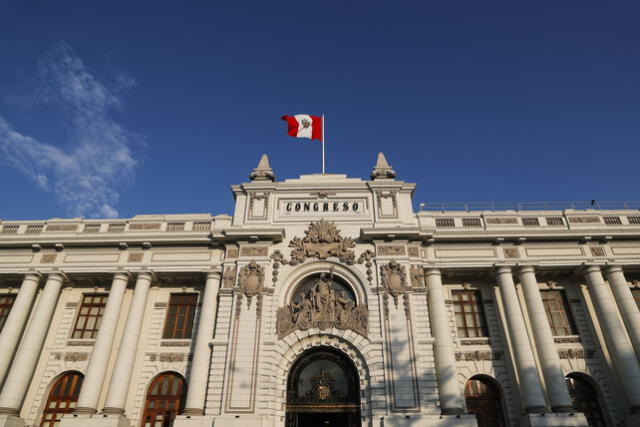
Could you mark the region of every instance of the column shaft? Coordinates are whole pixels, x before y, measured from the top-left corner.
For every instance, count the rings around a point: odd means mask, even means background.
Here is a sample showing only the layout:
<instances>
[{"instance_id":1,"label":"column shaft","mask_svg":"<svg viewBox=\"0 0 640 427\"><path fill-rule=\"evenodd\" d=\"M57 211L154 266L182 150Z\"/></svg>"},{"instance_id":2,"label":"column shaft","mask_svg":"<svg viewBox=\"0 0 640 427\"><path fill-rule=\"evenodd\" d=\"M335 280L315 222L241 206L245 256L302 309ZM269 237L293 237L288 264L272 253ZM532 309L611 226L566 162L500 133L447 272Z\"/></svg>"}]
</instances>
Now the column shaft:
<instances>
[{"instance_id":1,"label":"column shaft","mask_svg":"<svg viewBox=\"0 0 640 427\"><path fill-rule=\"evenodd\" d=\"M20 410L42 350L57 303L63 281L63 274L53 273L48 276L40 300L25 334L8 375L0 397L0 413L7 413L18 416Z\"/></svg>"},{"instance_id":2,"label":"column shaft","mask_svg":"<svg viewBox=\"0 0 640 427\"><path fill-rule=\"evenodd\" d=\"M554 412L567 412L573 410L572 401L567 388L559 356L548 320L533 267L524 267L519 270L519 278L523 288L527 310L529 315L537 350L545 381L550 402Z\"/></svg>"},{"instance_id":3,"label":"column shaft","mask_svg":"<svg viewBox=\"0 0 640 427\"><path fill-rule=\"evenodd\" d=\"M426 273L426 280L428 291L428 304L432 333L435 340L434 347L437 380L442 412L448 414L464 413L461 391L458 382L455 356L452 338L449 327L449 317L447 313L440 269L429 269Z\"/></svg>"},{"instance_id":4,"label":"column shaft","mask_svg":"<svg viewBox=\"0 0 640 427\"><path fill-rule=\"evenodd\" d=\"M127 285L129 277L129 273L115 273L113 279L108 298L87 368L87 372L82 385L75 411L77 413L97 413L98 402L103 385L112 348L119 315L124 295Z\"/></svg>"},{"instance_id":5,"label":"column shaft","mask_svg":"<svg viewBox=\"0 0 640 427\"><path fill-rule=\"evenodd\" d=\"M526 412L546 412L546 404L536 366L531 343L529 339L514 283L510 267L499 267L496 275L504 308L507 323L506 327L510 336L514 359L520 383L521 396Z\"/></svg>"},{"instance_id":6,"label":"column shaft","mask_svg":"<svg viewBox=\"0 0 640 427\"><path fill-rule=\"evenodd\" d=\"M217 298L221 277L221 271L212 271L207 276L204 292L201 303L201 311L199 320L194 352L184 413L186 415L202 415L204 412L211 357L210 341L213 337L217 304Z\"/></svg>"},{"instance_id":7,"label":"column shaft","mask_svg":"<svg viewBox=\"0 0 640 427\"><path fill-rule=\"evenodd\" d=\"M606 269L607 279L612 290L614 297L622 316L628 334L636 353L636 357L640 359L640 311L632 294L628 283L620 267L610 267Z\"/></svg>"},{"instance_id":8,"label":"column shaft","mask_svg":"<svg viewBox=\"0 0 640 427\"><path fill-rule=\"evenodd\" d=\"M627 337L624 327L620 321L614 301L606 285L599 266L590 266L585 269L585 277L598 317L608 350L611 354L619 380L627 396L632 412L640 411L640 367L632 346Z\"/></svg>"},{"instance_id":9,"label":"column shaft","mask_svg":"<svg viewBox=\"0 0 640 427\"><path fill-rule=\"evenodd\" d=\"M143 272L138 274L133 297L125 325L124 331L111 380L103 412L110 414L123 414L125 409L126 402L137 351L138 343L143 320L148 293L152 279L152 274L147 272Z\"/></svg>"},{"instance_id":10,"label":"column shaft","mask_svg":"<svg viewBox=\"0 0 640 427\"><path fill-rule=\"evenodd\" d=\"M40 279L40 275L36 273L27 273L24 278L17 296L0 334L0 384L8 369L13 356L28 318L38 286Z\"/></svg>"}]
</instances>

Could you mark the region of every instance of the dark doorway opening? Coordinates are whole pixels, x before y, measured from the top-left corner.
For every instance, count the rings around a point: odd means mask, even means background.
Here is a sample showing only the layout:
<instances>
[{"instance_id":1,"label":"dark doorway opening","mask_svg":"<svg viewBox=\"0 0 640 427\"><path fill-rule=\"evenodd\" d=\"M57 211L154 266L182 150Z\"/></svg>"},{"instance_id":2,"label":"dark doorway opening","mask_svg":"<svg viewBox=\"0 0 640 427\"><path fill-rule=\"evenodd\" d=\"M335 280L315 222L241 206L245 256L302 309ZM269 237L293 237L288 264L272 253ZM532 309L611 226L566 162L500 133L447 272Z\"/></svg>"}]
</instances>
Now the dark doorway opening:
<instances>
[{"instance_id":1,"label":"dark doorway opening","mask_svg":"<svg viewBox=\"0 0 640 427\"><path fill-rule=\"evenodd\" d=\"M360 396L359 379L356 368L348 358L340 352L327 346L307 351L293 364L288 377L287 388L287 402L286 427L360 427Z\"/></svg>"}]
</instances>

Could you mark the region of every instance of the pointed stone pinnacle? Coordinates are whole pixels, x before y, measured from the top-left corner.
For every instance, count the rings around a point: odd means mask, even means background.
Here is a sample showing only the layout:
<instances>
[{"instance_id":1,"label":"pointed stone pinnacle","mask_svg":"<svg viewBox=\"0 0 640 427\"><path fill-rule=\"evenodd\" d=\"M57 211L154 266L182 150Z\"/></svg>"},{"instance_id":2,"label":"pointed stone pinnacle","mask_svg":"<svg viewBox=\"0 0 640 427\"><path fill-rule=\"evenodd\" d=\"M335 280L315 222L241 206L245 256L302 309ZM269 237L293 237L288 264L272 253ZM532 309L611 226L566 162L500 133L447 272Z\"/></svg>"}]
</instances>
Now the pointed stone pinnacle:
<instances>
[{"instance_id":1,"label":"pointed stone pinnacle","mask_svg":"<svg viewBox=\"0 0 640 427\"><path fill-rule=\"evenodd\" d=\"M253 181L275 181L275 176L270 166L267 154L263 154L261 157L257 167L253 170L249 177Z\"/></svg>"},{"instance_id":2,"label":"pointed stone pinnacle","mask_svg":"<svg viewBox=\"0 0 640 427\"><path fill-rule=\"evenodd\" d=\"M371 177L372 180L381 179L392 179L396 177L396 174L387 161L383 153L379 151L376 164L372 172Z\"/></svg>"}]
</instances>

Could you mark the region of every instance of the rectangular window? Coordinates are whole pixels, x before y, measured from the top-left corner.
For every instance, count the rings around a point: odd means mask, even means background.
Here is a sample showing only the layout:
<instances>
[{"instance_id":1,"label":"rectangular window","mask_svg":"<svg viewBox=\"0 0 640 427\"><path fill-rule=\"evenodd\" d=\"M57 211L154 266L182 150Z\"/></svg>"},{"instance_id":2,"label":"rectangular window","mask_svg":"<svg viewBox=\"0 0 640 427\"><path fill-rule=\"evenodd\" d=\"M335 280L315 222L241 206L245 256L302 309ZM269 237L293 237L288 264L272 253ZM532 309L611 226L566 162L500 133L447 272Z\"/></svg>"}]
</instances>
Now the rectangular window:
<instances>
[{"instance_id":1,"label":"rectangular window","mask_svg":"<svg viewBox=\"0 0 640 427\"><path fill-rule=\"evenodd\" d=\"M108 295L106 294L84 294L80 307L79 312L74 329L72 334L72 338L83 339L92 339L96 337L103 316Z\"/></svg>"},{"instance_id":2,"label":"rectangular window","mask_svg":"<svg viewBox=\"0 0 640 427\"><path fill-rule=\"evenodd\" d=\"M569 308L566 298L563 291L555 290L548 290L546 291L541 291L542 299L551 329L554 336L575 335L577 333Z\"/></svg>"},{"instance_id":3,"label":"rectangular window","mask_svg":"<svg viewBox=\"0 0 640 427\"><path fill-rule=\"evenodd\" d=\"M163 338L168 339L186 339L191 338L198 295L196 294L172 294L170 300L165 323Z\"/></svg>"},{"instance_id":4,"label":"rectangular window","mask_svg":"<svg viewBox=\"0 0 640 427\"><path fill-rule=\"evenodd\" d=\"M455 313L455 317L458 334L460 338L483 337L488 336L481 300L481 295L479 291L453 291L452 294Z\"/></svg>"},{"instance_id":5,"label":"rectangular window","mask_svg":"<svg viewBox=\"0 0 640 427\"><path fill-rule=\"evenodd\" d=\"M638 307L640 310L640 289L632 289L631 292Z\"/></svg>"},{"instance_id":6,"label":"rectangular window","mask_svg":"<svg viewBox=\"0 0 640 427\"><path fill-rule=\"evenodd\" d=\"M6 294L2 294L0 297L0 331L2 330L11 309L17 295Z\"/></svg>"}]
</instances>

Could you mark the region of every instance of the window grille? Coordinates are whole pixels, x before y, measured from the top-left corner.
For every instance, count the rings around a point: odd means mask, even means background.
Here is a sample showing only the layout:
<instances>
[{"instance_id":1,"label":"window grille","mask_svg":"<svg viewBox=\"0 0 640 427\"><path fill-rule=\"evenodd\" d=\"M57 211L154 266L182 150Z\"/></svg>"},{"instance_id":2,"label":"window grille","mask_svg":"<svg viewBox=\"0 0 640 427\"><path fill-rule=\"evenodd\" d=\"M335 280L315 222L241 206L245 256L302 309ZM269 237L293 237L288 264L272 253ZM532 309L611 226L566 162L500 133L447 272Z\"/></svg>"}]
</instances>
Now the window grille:
<instances>
[{"instance_id":1,"label":"window grille","mask_svg":"<svg viewBox=\"0 0 640 427\"><path fill-rule=\"evenodd\" d=\"M536 217L523 217L522 220L524 226L540 226L539 219Z\"/></svg>"},{"instance_id":2,"label":"window grille","mask_svg":"<svg viewBox=\"0 0 640 427\"><path fill-rule=\"evenodd\" d=\"M635 224L640 225L640 216L629 216L627 217L629 224Z\"/></svg>"},{"instance_id":3,"label":"window grille","mask_svg":"<svg viewBox=\"0 0 640 427\"><path fill-rule=\"evenodd\" d=\"M481 296L479 291L453 291L452 293L456 324L459 337L463 338L482 337L487 337L488 333L481 300Z\"/></svg>"},{"instance_id":4,"label":"window grille","mask_svg":"<svg viewBox=\"0 0 640 427\"><path fill-rule=\"evenodd\" d=\"M210 221L207 221L203 222L194 222L193 225L193 230L196 231L206 231L210 230L211 226L211 222Z\"/></svg>"},{"instance_id":5,"label":"window grille","mask_svg":"<svg viewBox=\"0 0 640 427\"><path fill-rule=\"evenodd\" d=\"M185 226L185 222L171 222L167 224L167 231L170 232L175 232L184 231Z\"/></svg>"},{"instance_id":6,"label":"window grille","mask_svg":"<svg viewBox=\"0 0 640 427\"><path fill-rule=\"evenodd\" d=\"M554 336L574 335L577 333L567 302L566 297L563 291L555 290L546 290L541 292L543 302L549 323Z\"/></svg>"},{"instance_id":7,"label":"window grille","mask_svg":"<svg viewBox=\"0 0 640 427\"><path fill-rule=\"evenodd\" d=\"M605 216L603 218L606 225L621 225L622 223L620 217L616 216Z\"/></svg>"},{"instance_id":8,"label":"window grille","mask_svg":"<svg viewBox=\"0 0 640 427\"><path fill-rule=\"evenodd\" d=\"M481 222L479 218L464 218L463 217L462 222L463 227L481 227Z\"/></svg>"},{"instance_id":9,"label":"window grille","mask_svg":"<svg viewBox=\"0 0 640 427\"><path fill-rule=\"evenodd\" d=\"M84 233L97 233L100 231L101 225L102 224L85 224L84 229Z\"/></svg>"},{"instance_id":10,"label":"window grille","mask_svg":"<svg viewBox=\"0 0 640 427\"><path fill-rule=\"evenodd\" d=\"M2 229L2 234L7 235L12 235L17 234L19 226L20 225L4 225Z\"/></svg>"},{"instance_id":11,"label":"window grille","mask_svg":"<svg viewBox=\"0 0 640 427\"><path fill-rule=\"evenodd\" d=\"M170 300L165 323L163 338L168 339L182 339L191 338L198 294L172 294Z\"/></svg>"},{"instance_id":12,"label":"window grille","mask_svg":"<svg viewBox=\"0 0 640 427\"><path fill-rule=\"evenodd\" d=\"M547 225L550 226L563 226L564 224L563 218L561 217L547 217L546 220Z\"/></svg>"},{"instance_id":13,"label":"window grille","mask_svg":"<svg viewBox=\"0 0 640 427\"><path fill-rule=\"evenodd\" d=\"M0 331L1 331L5 323L14 302L17 295L9 294L2 294L0 297Z\"/></svg>"},{"instance_id":14,"label":"window grille","mask_svg":"<svg viewBox=\"0 0 640 427\"><path fill-rule=\"evenodd\" d=\"M72 334L72 338L87 339L92 339L96 337L103 316L107 298L107 294L84 294L74 329Z\"/></svg>"},{"instance_id":15,"label":"window grille","mask_svg":"<svg viewBox=\"0 0 640 427\"><path fill-rule=\"evenodd\" d=\"M112 223L114 224L109 224L108 231L109 232L124 232L126 224L124 223Z\"/></svg>"},{"instance_id":16,"label":"window grille","mask_svg":"<svg viewBox=\"0 0 640 427\"><path fill-rule=\"evenodd\" d=\"M455 227L455 223L453 218L436 218L436 227Z\"/></svg>"}]
</instances>

